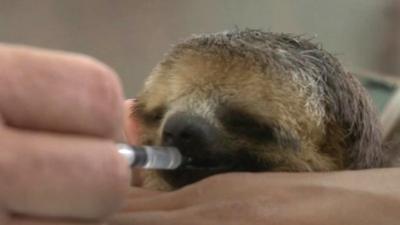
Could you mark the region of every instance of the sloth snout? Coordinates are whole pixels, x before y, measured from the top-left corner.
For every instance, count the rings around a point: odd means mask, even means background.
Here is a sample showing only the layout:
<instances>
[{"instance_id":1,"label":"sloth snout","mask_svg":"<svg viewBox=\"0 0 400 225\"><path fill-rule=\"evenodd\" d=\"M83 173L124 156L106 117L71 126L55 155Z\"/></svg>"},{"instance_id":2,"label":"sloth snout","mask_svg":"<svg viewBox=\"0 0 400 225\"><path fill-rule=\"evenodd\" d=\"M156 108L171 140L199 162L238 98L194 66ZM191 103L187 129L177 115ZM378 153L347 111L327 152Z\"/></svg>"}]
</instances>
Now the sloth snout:
<instances>
[{"instance_id":1,"label":"sloth snout","mask_svg":"<svg viewBox=\"0 0 400 225\"><path fill-rule=\"evenodd\" d=\"M174 146L178 148L184 156L191 157L201 157L215 145L216 133L216 128L207 122L207 120L199 116L181 112L173 115L168 118L163 128L162 135L162 144L165 146Z\"/></svg>"}]
</instances>

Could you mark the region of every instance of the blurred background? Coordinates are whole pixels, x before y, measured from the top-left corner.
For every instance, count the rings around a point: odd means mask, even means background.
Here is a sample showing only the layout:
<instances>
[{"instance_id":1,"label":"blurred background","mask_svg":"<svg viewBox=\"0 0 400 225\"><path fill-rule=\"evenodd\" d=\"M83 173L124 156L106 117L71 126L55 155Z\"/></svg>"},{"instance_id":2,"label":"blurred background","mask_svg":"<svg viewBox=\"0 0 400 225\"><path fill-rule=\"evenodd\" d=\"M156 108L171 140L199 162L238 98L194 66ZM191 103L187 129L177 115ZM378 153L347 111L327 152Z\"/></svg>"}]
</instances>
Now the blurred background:
<instances>
[{"instance_id":1,"label":"blurred background","mask_svg":"<svg viewBox=\"0 0 400 225\"><path fill-rule=\"evenodd\" d=\"M322 43L323 47L338 57L348 69L363 75L362 81L371 93L378 108L382 111L398 85L400 70L400 0L337 0L333 1L311 0L196 0L75 0L42 0L38 1L28 0L0 0L0 42L4 42L29 45L83 53L99 59L114 68L120 76L127 97L133 97L139 90L150 71L172 44L192 34L218 31L235 28L257 28L277 32L287 32L301 34L314 38L315 42ZM393 118L393 111L382 113L391 117L383 122L392 125L400 116ZM391 103L394 110L400 107L400 93L397 100ZM381 82L380 77L385 77L385 82Z\"/></svg>"},{"instance_id":2,"label":"blurred background","mask_svg":"<svg viewBox=\"0 0 400 225\"><path fill-rule=\"evenodd\" d=\"M42 0L38 1L26 0L0 0L0 42L17 43L84 53L94 56L114 68L121 77L127 97L132 97L137 93L154 65L159 61L172 44L194 33L212 32L241 27L260 28L271 31L304 34L323 44L324 48L337 55L346 66L396 74L399 70L400 64L393 65L393 61L399 60L400 40L388 46L388 42L395 42L399 32L392 22L396 14L396 1L386 0L338 0L332 1L310 0L204 0L200 1L194 0L84 0ZM382 64L384 58L389 63Z\"/></svg>"}]
</instances>

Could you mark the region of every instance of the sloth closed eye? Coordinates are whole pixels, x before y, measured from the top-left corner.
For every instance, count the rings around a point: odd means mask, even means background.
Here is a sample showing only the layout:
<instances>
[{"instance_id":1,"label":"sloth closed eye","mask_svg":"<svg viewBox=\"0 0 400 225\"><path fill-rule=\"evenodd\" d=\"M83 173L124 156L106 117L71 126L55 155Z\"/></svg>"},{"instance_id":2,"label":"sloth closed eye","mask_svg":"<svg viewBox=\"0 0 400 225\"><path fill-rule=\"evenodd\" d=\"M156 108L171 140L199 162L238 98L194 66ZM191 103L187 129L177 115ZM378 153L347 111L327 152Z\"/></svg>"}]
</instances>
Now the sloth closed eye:
<instances>
[{"instance_id":1,"label":"sloth closed eye","mask_svg":"<svg viewBox=\"0 0 400 225\"><path fill-rule=\"evenodd\" d=\"M259 121L246 113L243 113L238 111L234 111L230 110L230 111L221 116L221 120L224 127L229 131L237 135L238 136L242 136L249 139L256 141L265 142L272 141L275 139L274 132L273 128L269 125L262 121Z\"/></svg>"},{"instance_id":2,"label":"sloth closed eye","mask_svg":"<svg viewBox=\"0 0 400 225\"><path fill-rule=\"evenodd\" d=\"M132 113L136 116L142 119L143 122L147 124L155 124L159 123L162 119L164 115L166 110L165 107L158 107L149 111L145 111L139 102L138 106L136 106L135 111Z\"/></svg>"}]
</instances>

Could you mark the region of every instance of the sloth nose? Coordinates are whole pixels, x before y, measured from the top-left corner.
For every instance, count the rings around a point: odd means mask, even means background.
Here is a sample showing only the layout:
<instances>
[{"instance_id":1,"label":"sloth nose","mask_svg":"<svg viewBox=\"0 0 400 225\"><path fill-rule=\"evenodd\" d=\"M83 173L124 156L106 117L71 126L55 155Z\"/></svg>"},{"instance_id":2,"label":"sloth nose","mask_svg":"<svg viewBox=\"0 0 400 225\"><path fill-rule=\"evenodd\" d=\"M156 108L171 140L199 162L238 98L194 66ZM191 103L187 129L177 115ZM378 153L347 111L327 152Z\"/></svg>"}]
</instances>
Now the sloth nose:
<instances>
[{"instance_id":1,"label":"sloth nose","mask_svg":"<svg viewBox=\"0 0 400 225\"><path fill-rule=\"evenodd\" d=\"M205 151L213 147L215 141L216 135L216 128L208 123L203 117L197 116L185 113L176 113L168 118L164 126L162 134L162 144L166 146L174 146L178 148L184 156L191 157L195 157L199 156L204 155Z\"/></svg>"}]
</instances>

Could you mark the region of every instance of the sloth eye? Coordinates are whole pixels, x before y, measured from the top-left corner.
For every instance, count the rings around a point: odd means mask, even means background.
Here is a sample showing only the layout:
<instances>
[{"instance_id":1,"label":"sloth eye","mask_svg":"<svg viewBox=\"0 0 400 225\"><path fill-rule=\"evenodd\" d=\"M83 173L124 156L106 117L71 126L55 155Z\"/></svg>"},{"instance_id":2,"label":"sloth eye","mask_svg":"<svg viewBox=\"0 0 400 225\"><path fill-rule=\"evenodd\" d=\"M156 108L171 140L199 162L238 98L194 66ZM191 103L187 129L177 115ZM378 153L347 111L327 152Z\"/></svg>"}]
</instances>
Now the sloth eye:
<instances>
[{"instance_id":1,"label":"sloth eye","mask_svg":"<svg viewBox=\"0 0 400 225\"><path fill-rule=\"evenodd\" d=\"M145 120L152 123L160 122L162 119L166 110L165 111L165 107L158 107L146 113L145 116Z\"/></svg>"},{"instance_id":2,"label":"sloth eye","mask_svg":"<svg viewBox=\"0 0 400 225\"><path fill-rule=\"evenodd\" d=\"M134 112L134 113L138 118L142 119L144 123L151 124L156 124L160 122L164 116L166 109L164 106L157 107L149 111L144 110L144 107L140 105L138 105Z\"/></svg>"},{"instance_id":3,"label":"sloth eye","mask_svg":"<svg viewBox=\"0 0 400 225\"><path fill-rule=\"evenodd\" d=\"M164 113L164 110L162 109L156 109L150 112L146 115L146 119L148 119L150 121L156 122L160 121L163 117Z\"/></svg>"},{"instance_id":4,"label":"sloth eye","mask_svg":"<svg viewBox=\"0 0 400 225\"><path fill-rule=\"evenodd\" d=\"M221 121L224 127L229 131L233 133L255 141L269 142L275 140L275 136L273 127L258 119L246 113L235 110L230 110L224 112L221 118Z\"/></svg>"}]
</instances>

